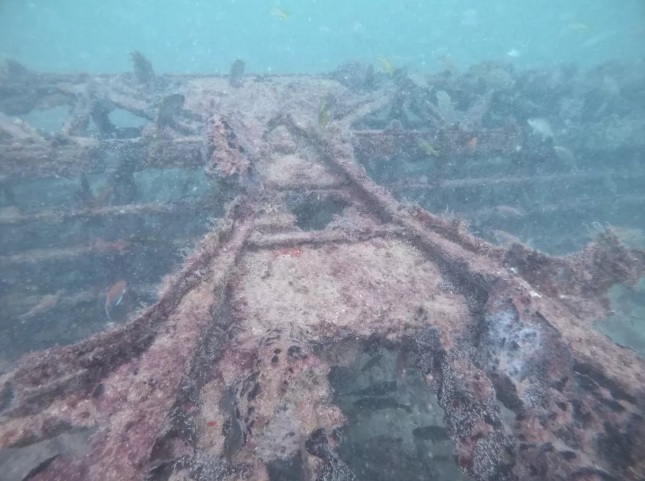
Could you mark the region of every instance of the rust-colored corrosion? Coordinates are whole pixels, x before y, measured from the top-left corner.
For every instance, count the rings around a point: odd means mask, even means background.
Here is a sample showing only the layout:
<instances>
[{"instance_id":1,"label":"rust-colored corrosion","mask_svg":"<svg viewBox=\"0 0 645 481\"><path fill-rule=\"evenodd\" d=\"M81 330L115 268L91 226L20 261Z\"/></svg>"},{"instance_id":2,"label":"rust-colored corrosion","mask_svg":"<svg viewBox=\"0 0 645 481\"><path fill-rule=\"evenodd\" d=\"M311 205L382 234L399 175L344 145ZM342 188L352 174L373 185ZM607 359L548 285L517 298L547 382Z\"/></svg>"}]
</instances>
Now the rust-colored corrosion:
<instances>
[{"instance_id":1,"label":"rust-colored corrosion","mask_svg":"<svg viewBox=\"0 0 645 481\"><path fill-rule=\"evenodd\" d=\"M515 124L488 129L483 123L482 102L473 102L473 117L450 127L437 120L439 105L429 106L430 125L406 130L384 114L382 129L360 129L368 115L380 116L398 96L393 86L356 91L331 79L299 77L245 78L241 87L232 89L227 79L214 77L172 77L172 89L186 100L171 120L159 124L155 107L171 87L143 85L130 75L94 77L90 90L87 76L42 76L13 66L4 73L4 86L14 91L15 103L0 105L11 116L57 101L70 106L73 116L55 137L0 119L0 173L4 180L102 173L110 151L132 160L131 170L200 166L220 189L213 202L226 202L226 211L159 288L156 302L132 316L128 322L74 344L30 353L0 378L0 456L19 458L30 449L48 447L27 466L13 467L12 479L83 481L163 479L181 480L236 479L271 480L279 463L288 463L301 479L335 480L364 479L340 453L338 432L353 416L340 407L330 380L335 370L357 364L368 348L397 351L397 373L417 369L444 411L443 420L460 469L476 480L636 480L645 478L644 359L593 329L592 323L608 314L606 292L615 283L635 284L645 273L645 251L625 246L610 229L601 233L578 254L553 257L521 244L498 247L470 233L464 220L434 214L417 205L397 201L386 186L375 184L361 161L370 157L424 156L424 140L439 152L452 151L455 158L515 155L526 131ZM95 216L146 215L176 206L127 204L124 208L94 204L63 212L12 212L0 219L6 226ZM114 138L124 134L99 111L119 107L151 120L130 140ZM65 247L65 256L43 250L33 263L90 255L95 241L81 248ZM321 227L301 228L322 204L337 213ZM20 95L18 82L27 78L32 85L49 85L36 100ZM80 436L83 446L56 450L48 443L63 436ZM335 97L329 125L318 124L322 97ZM0 259L0 266L24 265L27 254L13 253ZM85 130L91 118L104 131L91 137ZM391 403L403 417L410 406Z\"/></svg>"}]
</instances>

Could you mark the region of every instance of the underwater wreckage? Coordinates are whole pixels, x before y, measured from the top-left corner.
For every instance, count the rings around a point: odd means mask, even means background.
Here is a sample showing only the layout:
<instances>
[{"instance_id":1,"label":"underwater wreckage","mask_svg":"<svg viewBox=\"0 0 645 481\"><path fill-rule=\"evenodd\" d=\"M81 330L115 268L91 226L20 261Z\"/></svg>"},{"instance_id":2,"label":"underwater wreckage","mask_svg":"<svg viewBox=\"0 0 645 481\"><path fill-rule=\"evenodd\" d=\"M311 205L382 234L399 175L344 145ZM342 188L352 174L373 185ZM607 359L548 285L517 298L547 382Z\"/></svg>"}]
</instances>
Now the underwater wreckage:
<instances>
[{"instance_id":1,"label":"underwater wreckage","mask_svg":"<svg viewBox=\"0 0 645 481\"><path fill-rule=\"evenodd\" d=\"M332 76L255 76L238 63L230 76L158 75L142 54L134 54L132 74L38 74L10 60L0 74L1 281L3 356L20 359L3 365L0 380L0 468L8 480L71 480L399 479L532 480L612 480L645 478L644 359L592 327L608 314L607 290L615 284L635 285L645 272L645 251L623 243L613 229L599 229L585 247L572 231L572 219L591 224L601 218L633 218L645 206L643 152L645 117L642 69L608 64L583 75L570 68L517 73L503 64L482 64L464 72L419 77L399 70L388 76L358 63L341 66ZM576 254L550 256L515 239L496 246L494 230L508 233L522 224L524 239ZM120 323L107 325L103 312L106 287L120 279L128 280L123 305L105 305ZM62 114L65 125L54 133L26 121L39 111ZM599 201L610 192L612 203Z\"/></svg>"}]
</instances>

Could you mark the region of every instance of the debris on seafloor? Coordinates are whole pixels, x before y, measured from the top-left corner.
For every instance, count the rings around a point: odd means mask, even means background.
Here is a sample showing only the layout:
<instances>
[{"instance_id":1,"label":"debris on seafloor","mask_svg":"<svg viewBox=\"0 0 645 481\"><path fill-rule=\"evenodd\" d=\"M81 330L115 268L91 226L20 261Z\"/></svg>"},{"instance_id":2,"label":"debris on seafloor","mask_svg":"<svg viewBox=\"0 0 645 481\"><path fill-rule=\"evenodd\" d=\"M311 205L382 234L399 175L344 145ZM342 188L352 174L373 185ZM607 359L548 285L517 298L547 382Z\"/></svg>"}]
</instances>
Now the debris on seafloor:
<instances>
[{"instance_id":1,"label":"debris on seafloor","mask_svg":"<svg viewBox=\"0 0 645 481\"><path fill-rule=\"evenodd\" d=\"M329 441L324 429L318 429L312 433L305 443L305 448L308 453L321 459L324 462L322 472L315 478L321 481L325 480L336 481L353 481L357 479L348 467L329 446Z\"/></svg>"},{"instance_id":2,"label":"debris on seafloor","mask_svg":"<svg viewBox=\"0 0 645 481\"><path fill-rule=\"evenodd\" d=\"M163 98L160 105L156 120L156 124L161 127L162 126L170 125L173 123L174 119L180 112L185 102L185 96L181 94L171 94Z\"/></svg>"},{"instance_id":3,"label":"debris on seafloor","mask_svg":"<svg viewBox=\"0 0 645 481\"><path fill-rule=\"evenodd\" d=\"M133 66L133 71L135 79L138 83L148 85L153 83L156 77L151 63L141 52L135 51L131 53L131 59Z\"/></svg>"},{"instance_id":4,"label":"debris on seafloor","mask_svg":"<svg viewBox=\"0 0 645 481\"><path fill-rule=\"evenodd\" d=\"M430 425L417 428L413 430L412 434L416 437L423 440L428 440L436 442L449 440L448 432L446 428L439 426Z\"/></svg>"},{"instance_id":5,"label":"debris on seafloor","mask_svg":"<svg viewBox=\"0 0 645 481\"><path fill-rule=\"evenodd\" d=\"M379 396L388 394L397 391L397 381L383 381L362 389L345 393L345 395L350 396Z\"/></svg>"},{"instance_id":6,"label":"debris on seafloor","mask_svg":"<svg viewBox=\"0 0 645 481\"><path fill-rule=\"evenodd\" d=\"M245 62L240 59L236 59L233 63L230 70L229 77L229 84L233 87L238 88L243 85L243 78L245 70Z\"/></svg>"},{"instance_id":7,"label":"debris on seafloor","mask_svg":"<svg viewBox=\"0 0 645 481\"><path fill-rule=\"evenodd\" d=\"M320 106L318 122L321 129L325 129L329 123L328 104L328 100L326 96L322 101Z\"/></svg>"},{"instance_id":8,"label":"debris on seafloor","mask_svg":"<svg viewBox=\"0 0 645 481\"><path fill-rule=\"evenodd\" d=\"M441 118L445 123L449 125L457 123L461 118L459 114L454 107L450 96L445 90L440 90L435 93L437 104L437 108Z\"/></svg>"},{"instance_id":9,"label":"debris on seafloor","mask_svg":"<svg viewBox=\"0 0 645 481\"><path fill-rule=\"evenodd\" d=\"M570 99L571 92L587 92L594 77L580 78L581 89L563 89L539 80L544 72L517 73L496 65L427 77L423 83L409 81L403 69L372 82L373 68L362 66L352 78L285 76L244 79L244 88L233 89L227 76L180 76L156 77L145 57L134 55L135 74L92 78L69 75L32 74L28 87L4 73L12 99L0 98L0 112L29 111L54 90L68 95L72 127L55 137L25 125L1 130L0 171L3 187L2 222L2 337L16 341L33 334L35 342L0 378L0 471L30 481L307 479L324 481L410 479L473 479L480 481L638 480L645 478L645 424L644 420L645 360L592 327L609 314L607 291L614 285L635 285L645 275L645 251L634 242L624 246L619 237L637 238L642 229L628 222L642 207L642 172L636 161L645 141L636 133L614 136L612 128L626 105L612 95L606 99L606 112L575 128L558 131L558 140L587 163L580 179L553 162L554 144L529 133L522 119L533 119L540 99ZM125 323L82 340L65 337L81 319L105 321L128 286L120 280L105 293L105 279L125 278L157 294ZM133 139L116 136L119 128L89 126L117 107L153 122L161 99L168 99L170 114L162 129L141 130ZM24 283L35 292L76 292L53 310L47 324L25 323L18 338L13 325L29 307L22 304ZM533 249L517 238L535 238L535 243L567 239L573 219L599 227L588 245L570 243L572 254L555 256ZM621 230L602 229L607 204L596 208L585 192L606 183L607 175L623 195L613 197L611 214L620 218ZM109 183L114 192L108 203L95 200L90 186ZM619 151L610 173L592 145ZM469 233L464 215L487 239L497 235L507 246L495 246ZM423 156L424 139L446 163ZM314 99L335 99L333 115L327 111ZM48 202L29 202L43 192L56 193ZM175 121L177 114L191 122L189 129ZM43 345L44 328L56 341ZM561 115L577 119L573 106ZM177 250L194 246L183 258Z\"/></svg>"},{"instance_id":10,"label":"debris on seafloor","mask_svg":"<svg viewBox=\"0 0 645 481\"><path fill-rule=\"evenodd\" d=\"M411 406L402 404L390 397L365 397L367 398L362 398L354 402L354 406L360 409L369 411L373 410L392 409L402 409L408 412L411 412Z\"/></svg>"},{"instance_id":11,"label":"debris on seafloor","mask_svg":"<svg viewBox=\"0 0 645 481\"><path fill-rule=\"evenodd\" d=\"M23 447L16 447L0 450L0 464L3 468L2 475L3 481L22 481L33 478L41 471L46 469L47 465L55 458L61 456L81 456L89 451L88 441L95 430L91 428L73 428L59 434Z\"/></svg>"},{"instance_id":12,"label":"debris on seafloor","mask_svg":"<svg viewBox=\"0 0 645 481\"><path fill-rule=\"evenodd\" d=\"M375 74L373 64L366 64L358 62L348 62L340 65L331 75L333 79L353 91L357 91L369 89L375 87Z\"/></svg>"}]
</instances>

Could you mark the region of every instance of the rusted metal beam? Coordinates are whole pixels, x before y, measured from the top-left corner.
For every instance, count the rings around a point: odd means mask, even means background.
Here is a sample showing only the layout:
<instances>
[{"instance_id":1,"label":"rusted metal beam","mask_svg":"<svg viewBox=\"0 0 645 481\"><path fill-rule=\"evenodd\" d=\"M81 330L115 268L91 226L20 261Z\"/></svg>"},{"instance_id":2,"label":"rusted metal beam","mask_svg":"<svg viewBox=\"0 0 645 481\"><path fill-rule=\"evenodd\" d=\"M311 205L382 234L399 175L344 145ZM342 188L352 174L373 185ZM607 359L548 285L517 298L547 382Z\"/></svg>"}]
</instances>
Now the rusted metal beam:
<instances>
[{"instance_id":1,"label":"rusted metal beam","mask_svg":"<svg viewBox=\"0 0 645 481\"><path fill-rule=\"evenodd\" d=\"M472 131L465 131L455 128L424 130L404 130L400 128L392 128L376 131L355 131L354 136L358 156L367 158L374 157L393 157L403 155L411 156L417 158L439 158L447 156L462 156L469 157L502 154L510 154L516 151L520 143L521 138L518 130L513 128L501 129L484 129Z\"/></svg>"}]
</instances>

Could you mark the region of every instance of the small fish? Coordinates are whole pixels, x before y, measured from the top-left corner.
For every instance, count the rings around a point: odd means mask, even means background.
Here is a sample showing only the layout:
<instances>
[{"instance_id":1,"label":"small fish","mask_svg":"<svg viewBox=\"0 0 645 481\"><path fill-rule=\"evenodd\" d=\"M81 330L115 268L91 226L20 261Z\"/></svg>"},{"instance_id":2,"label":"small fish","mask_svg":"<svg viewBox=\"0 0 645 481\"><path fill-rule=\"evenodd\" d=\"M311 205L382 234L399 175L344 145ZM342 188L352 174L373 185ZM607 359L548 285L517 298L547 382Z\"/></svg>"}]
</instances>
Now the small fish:
<instances>
[{"instance_id":1,"label":"small fish","mask_svg":"<svg viewBox=\"0 0 645 481\"><path fill-rule=\"evenodd\" d=\"M590 37L586 41L581 44L582 47L587 48L600 44L605 42L619 33L619 30L607 30L599 33Z\"/></svg>"},{"instance_id":2,"label":"small fish","mask_svg":"<svg viewBox=\"0 0 645 481\"><path fill-rule=\"evenodd\" d=\"M549 122L543 118L536 118L532 119L527 120L528 125L532 128L533 132L540 135L544 138L553 138L554 135Z\"/></svg>"},{"instance_id":3,"label":"small fish","mask_svg":"<svg viewBox=\"0 0 645 481\"><path fill-rule=\"evenodd\" d=\"M477 149L478 143L478 138L476 137L472 137L467 143L467 148L469 151L473 151Z\"/></svg>"},{"instance_id":4,"label":"small fish","mask_svg":"<svg viewBox=\"0 0 645 481\"><path fill-rule=\"evenodd\" d=\"M442 426L431 425L415 428L412 432L413 436L423 440L437 442L448 440L449 436L446 428Z\"/></svg>"},{"instance_id":5,"label":"small fish","mask_svg":"<svg viewBox=\"0 0 645 481\"><path fill-rule=\"evenodd\" d=\"M105 252L116 251L122 254L126 252L129 248L129 244L126 240L121 239L114 241L107 241L99 237L92 241L89 247L92 251L104 253Z\"/></svg>"},{"instance_id":6,"label":"small fish","mask_svg":"<svg viewBox=\"0 0 645 481\"><path fill-rule=\"evenodd\" d=\"M437 157L440 155L440 151L437 150L431 143L424 139L420 139L418 142L418 146L429 156L433 156Z\"/></svg>"},{"instance_id":7,"label":"small fish","mask_svg":"<svg viewBox=\"0 0 645 481\"><path fill-rule=\"evenodd\" d=\"M279 7L275 6L269 10L269 14L275 18L282 21L287 21L289 18L290 14Z\"/></svg>"},{"instance_id":8,"label":"small fish","mask_svg":"<svg viewBox=\"0 0 645 481\"><path fill-rule=\"evenodd\" d=\"M410 406L402 404L398 402L394 399L390 397L366 397L353 402L354 406L360 409L372 410L393 409L402 409L409 413L412 411Z\"/></svg>"},{"instance_id":9,"label":"small fish","mask_svg":"<svg viewBox=\"0 0 645 481\"><path fill-rule=\"evenodd\" d=\"M505 231L501 230L494 230L493 233L496 239L501 245L505 246L509 246L515 244L524 244L519 238Z\"/></svg>"},{"instance_id":10,"label":"small fish","mask_svg":"<svg viewBox=\"0 0 645 481\"><path fill-rule=\"evenodd\" d=\"M393 75L396 70L396 69L392 63L388 59L384 57L381 57L378 59L380 63L383 70L384 71L389 75Z\"/></svg>"},{"instance_id":11,"label":"small fish","mask_svg":"<svg viewBox=\"0 0 645 481\"><path fill-rule=\"evenodd\" d=\"M128 283L124 280L120 280L111 286L106 293L105 310L106 315L109 321L112 322L110 314L110 309L120 304L127 289Z\"/></svg>"},{"instance_id":12,"label":"small fish","mask_svg":"<svg viewBox=\"0 0 645 481\"><path fill-rule=\"evenodd\" d=\"M50 294L43 296L38 304L33 307L27 312L18 316L19 319L23 320L27 320L48 311L57 305L61 296L60 292L56 294Z\"/></svg>"},{"instance_id":13,"label":"small fish","mask_svg":"<svg viewBox=\"0 0 645 481\"><path fill-rule=\"evenodd\" d=\"M576 158L573 152L565 147L556 145L554 148L556 155L561 162L573 170L577 170L577 163Z\"/></svg>"},{"instance_id":14,"label":"small fish","mask_svg":"<svg viewBox=\"0 0 645 481\"><path fill-rule=\"evenodd\" d=\"M569 24L568 23L567 27L570 31L577 32L585 32L591 29L590 25L587 24L583 22L573 22Z\"/></svg>"},{"instance_id":15,"label":"small fish","mask_svg":"<svg viewBox=\"0 0 645 481\"><path fill-rule=\"evenodd\" d=\"M344 395L359 396L382 396L397 391L397 385L396 381L385 381L380 383L375 384L363 389L347 393Z\"/></svg>"},{"instance_id":16,"label":"small fish","mask_svg":"<svg viewBox=\"0 0 645 481\"><path fill-rule=\"evenodd\" d=\"M511 206L507 205L497 205L491 209L505 218L520 218L525 217L526 213L522 210L516 207Z\"/></svg>"},{"instance_id":17,"label":"small fish","mask_svg":"<svg viewBox=\"0 0 645 481\"><path fill-rule=\"evenodd\" d=\"M505 54L509 57L513 58L517 58L521 56L521 52L519 50L515 49L511 49Z\"/></svg>"}]
</instances>

